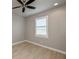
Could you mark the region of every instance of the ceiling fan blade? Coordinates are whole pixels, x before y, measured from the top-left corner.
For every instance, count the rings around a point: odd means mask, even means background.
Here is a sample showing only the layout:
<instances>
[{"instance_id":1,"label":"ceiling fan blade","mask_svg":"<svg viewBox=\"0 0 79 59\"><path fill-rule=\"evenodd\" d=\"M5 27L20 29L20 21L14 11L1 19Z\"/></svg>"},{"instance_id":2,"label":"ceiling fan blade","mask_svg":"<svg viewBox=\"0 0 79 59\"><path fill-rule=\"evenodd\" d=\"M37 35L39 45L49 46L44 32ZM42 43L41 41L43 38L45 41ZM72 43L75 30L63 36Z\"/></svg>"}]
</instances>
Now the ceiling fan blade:
<instances>
[{"instance_id":1,"label":"ceiling fan blade","mask_svg":"<svg viewBox=\"0 0 79 59\"><path fill-rule=\"evenodd\" d=\"M22 10L22 12L25 12L25 7L23 7Z\"/></svg>"},{"instance_id":2,"label":"ceiling fan blade","mask_svg":"<svg viewBox=\"0 0 79 59\"><path fill-rule=\"evenodd\" d=\"M22 6L15 6L17 7L13 7L12 9L20 8Z\"/></svg>"},{"instance_id":3,"label":"ceiling fan blade","mask_svg":"<svg viewBox=\"0 0 79 59\"><path fill-rule=\"evenodd\" d=\"M35 9L37 7L31 6L26 6L26 7L31 9Z\"/></svg>"},{"instance_id":4,"label":"ceiling fan blade","mask_svg":"<svg viewBox=\"0 0 79 59\"><path fill-rule=\"evenodd\" d=\"M23 5L23 2L21 0L17 0L19 3Z\"/></svg>"},{"instance_id":5,"label":"ceiling fan blade","mask_svg":"<svg viewBox=\"0 0 79 59\"><path fill-rule=\"evenodd\" d=\"M35 1L36 0L29 0L28 3L27 1L25 5L27 5Z\"/></svg>"}]
</instances>

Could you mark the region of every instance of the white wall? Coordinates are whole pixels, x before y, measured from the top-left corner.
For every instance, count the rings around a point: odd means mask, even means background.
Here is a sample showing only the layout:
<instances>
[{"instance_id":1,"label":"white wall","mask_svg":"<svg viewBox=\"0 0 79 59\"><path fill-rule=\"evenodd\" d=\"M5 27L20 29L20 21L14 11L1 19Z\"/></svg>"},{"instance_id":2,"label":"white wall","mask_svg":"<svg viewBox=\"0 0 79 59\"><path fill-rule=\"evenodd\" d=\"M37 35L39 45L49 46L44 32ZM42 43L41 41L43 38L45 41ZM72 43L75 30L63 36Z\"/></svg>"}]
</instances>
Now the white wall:
<instances>
[{"instance_id":1,"label":"white wall","mask_svg":"<svg viewBox=\"0 0 79 59\"><path fill-rule=\"evenodd\" d=\"M66 7L64 5L63 7L52 9L38 14L31 16L27 18L25 18L25 23L26 21L25 26L25 33L26 31L25 35L25 39L31 41L44 45L50 47L64 51L66 51L66 9L65 11ZM43 15L48 15L48 38L39 38L35 36L35 19L40 16L45 16Z\"/></svg>"},{"instance_id":2,"label":"white wall","mask_svg":"<svg viewBox=\"0 0 79 59\"><path fill-rule=\"evenodd\" d=\"M12 14L12 42L14 43L19 41L23 41L24 39L24 18L15 14Z\"/></svg>"}]
</instances>

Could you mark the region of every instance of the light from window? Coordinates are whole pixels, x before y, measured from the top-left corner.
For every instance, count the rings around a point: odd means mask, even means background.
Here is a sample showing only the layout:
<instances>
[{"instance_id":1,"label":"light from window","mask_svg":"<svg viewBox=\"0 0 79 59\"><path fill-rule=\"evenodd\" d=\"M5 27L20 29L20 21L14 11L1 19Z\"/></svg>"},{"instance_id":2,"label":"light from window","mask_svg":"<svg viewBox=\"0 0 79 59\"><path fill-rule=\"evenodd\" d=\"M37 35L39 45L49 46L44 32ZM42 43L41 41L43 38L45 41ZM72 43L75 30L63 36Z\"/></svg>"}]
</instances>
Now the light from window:
<instances>
[{"instance_id":1,"label":"light from window","mask_svg":"<svg viewBox=\"0 0 79 59\"><path fill-rule=\"evenodd\" d=\"M38 17L36 20L36 35L43 36L47 36L47 21L48 17L46 16L42 17Z\"/></svg>"}]
</instances>

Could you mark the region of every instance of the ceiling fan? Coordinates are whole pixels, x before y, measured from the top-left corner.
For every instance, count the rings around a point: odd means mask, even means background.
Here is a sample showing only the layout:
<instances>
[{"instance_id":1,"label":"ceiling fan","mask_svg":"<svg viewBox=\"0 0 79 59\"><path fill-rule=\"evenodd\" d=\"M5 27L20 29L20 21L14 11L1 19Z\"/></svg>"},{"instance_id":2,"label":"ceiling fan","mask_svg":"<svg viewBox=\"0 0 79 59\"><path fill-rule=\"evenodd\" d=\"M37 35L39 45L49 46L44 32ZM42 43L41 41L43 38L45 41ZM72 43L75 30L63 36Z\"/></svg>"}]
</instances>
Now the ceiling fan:
<instances>
[{"instance_id":1,"label":"ceiling fan","mask_svg":"<svg viewBox=\"0 0 79 59\"><path fill-rule=\"evenodd\" d=\"M36 7L28 5L35 1L36 0L30 0L26 2L26 0L21 1L23 0L17 0L21 5L22 6L18 6L11 8L14 9L22 7L22 12L25 12L25 8L33 9L37 8Z\"/></svg>"}]
</instances>

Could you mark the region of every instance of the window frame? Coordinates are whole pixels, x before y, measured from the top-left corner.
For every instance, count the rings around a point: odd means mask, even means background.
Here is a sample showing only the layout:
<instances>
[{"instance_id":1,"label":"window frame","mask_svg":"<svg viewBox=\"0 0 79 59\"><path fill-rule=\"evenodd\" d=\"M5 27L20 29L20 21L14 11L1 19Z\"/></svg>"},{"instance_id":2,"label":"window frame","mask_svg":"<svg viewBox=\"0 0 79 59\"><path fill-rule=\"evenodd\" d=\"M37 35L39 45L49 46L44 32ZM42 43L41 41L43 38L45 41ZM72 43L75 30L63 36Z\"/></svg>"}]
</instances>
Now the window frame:
<instances>
[{"instance_id":1,"label":"window frame","mask_svg":"<svg viewBox=\"0 0 79 59\"><path fill-rule=\"evenodd\" d=\"M36 18L35 21L35 36L41 38L48 38L48 16L47 15L45 16L41 16ZM37 28L36 24L36 20L40 20L38 19L43 18L45 17L46 19L46 35L38 34L36 34L36 26Z\"/></svg>"}]
</instances>

